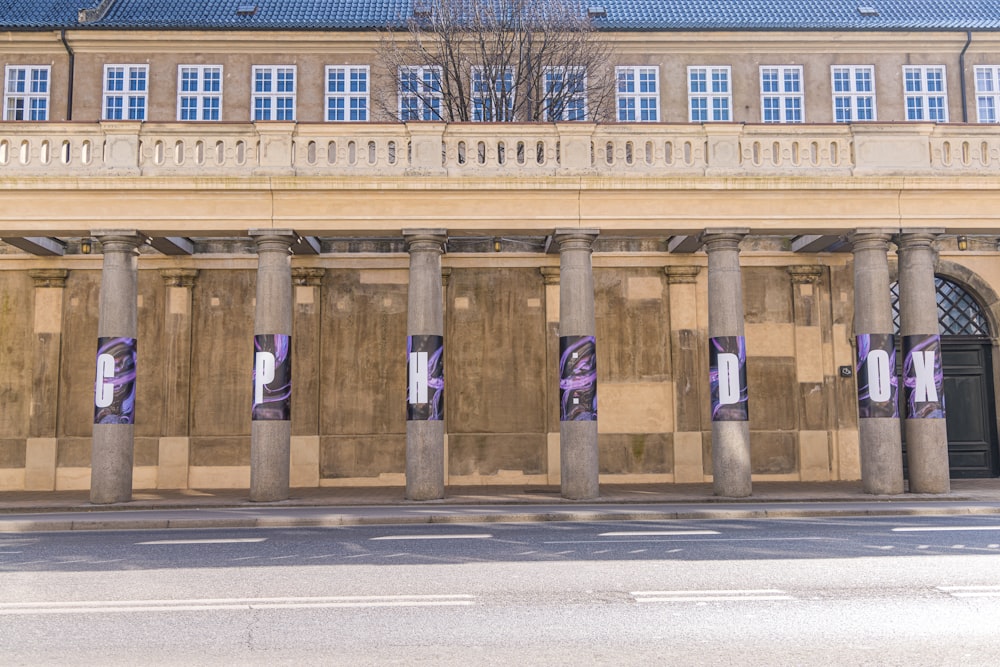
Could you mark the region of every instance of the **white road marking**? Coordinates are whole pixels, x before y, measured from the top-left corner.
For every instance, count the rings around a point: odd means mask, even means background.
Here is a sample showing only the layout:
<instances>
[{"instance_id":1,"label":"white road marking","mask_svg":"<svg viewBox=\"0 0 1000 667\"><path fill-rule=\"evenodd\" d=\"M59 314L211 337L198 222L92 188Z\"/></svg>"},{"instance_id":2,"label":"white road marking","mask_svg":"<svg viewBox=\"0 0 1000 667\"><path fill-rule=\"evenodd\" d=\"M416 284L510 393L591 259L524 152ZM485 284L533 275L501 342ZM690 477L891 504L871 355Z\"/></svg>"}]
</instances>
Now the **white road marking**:
<instances>
[{"instance_id":1,"label":"white road marking","mask_svg":"<svg viewBox=\"0 0 1000 667\"><path fill-rule=\"evenodd\" d=\"M260 543L265 541L269 538L261 537L263 538L234 538L224 539L220 538L163 540L158 540L135 543L137 545L193 545L216 544Z\"/></svg>"},{"instance_id":2,"label":"white road marking","mask_svg":"<svg viewBox=\"0 0 1000 667\"><path fill-rule=\"evenodd\" d=\"M98 601L0 603L0 615L71 614L115 613L132 613L162 611L195 611L218 610L248 611L258 609L356 608L362 607L466 606L475 604L475 596L462 594L452 595L394 595L319 597L257 598L193 599L172 600Z\"/></svg>"},{"instance_id":3,"label":"white road marking","mask_svg":"<svg viewBox=\"0 0 1000 667\"><path fill-rule=\"evenodd\" d=\"M699 535L718 535L720 532L709 530L676 530L672 531L627 531L609 532L598 534L602 537L635 537L658 536L676 536Z\"/></svg>"},{"instance_id":4,"label":"white road marking","mask_svg":"<svg viewBox=\"0 0 1000 667\"><path fill-rule=\"evenodd\" d=\"M987 585L983 586L940 586L936 589L957 598L980 597L1000 597L1000 585Z\"/></svg>"},{"instance_id":5,"label":"white road marking","mask_svg":"<svg viewBox=\"0 0 1000 667\"><path fill-rule=\"evenodd\" d=\"M436 535L394 535L375 537L369 539L373 541L396 540L427 540L450 539L488 539L494 536L491 534L438 534Z\"/></svg>"},{"instance_id":6,"label":"white road marking","mask_svg":"<svg viewBox=\"0 0 1000 667\"><path fill-rule=\"evenodd\" d=\"M849 541L845 538L815 537L796 537L780 538L755 537L751 538L729 538L681 539L629 539L577 540L547 541L543 544L597 544L620 543L655 542L671 543L678 542L697 542L701 543L716 542L774 542L797 541Z\"/></svg>"},{"instance_id":7,"label":"white road marking","mask_svg":"<svg viewBox=\"0 0 1000 667\"><path fill-rule=\"evenodd\" d=\"M940 532L963 531L1000 531L1000 526L957 526L953 527L949 526L928 526L926 527L901 527L891 528L892 532Z\"/></svg>"},{"instance_id":8,"label":"white road marking","mask_svg":"<svg viewBox=\"0 0 1000 667\"><path fill-rule=\"evenodd\" d=\"M666 591L634 591L630 593L636 601L641 603L658 602L706 602L751 600L756 601L779 600L793 600L794 598L782 590L774 589L751 589L747 590L688 590Z\"/></svg>"}]
</instances>

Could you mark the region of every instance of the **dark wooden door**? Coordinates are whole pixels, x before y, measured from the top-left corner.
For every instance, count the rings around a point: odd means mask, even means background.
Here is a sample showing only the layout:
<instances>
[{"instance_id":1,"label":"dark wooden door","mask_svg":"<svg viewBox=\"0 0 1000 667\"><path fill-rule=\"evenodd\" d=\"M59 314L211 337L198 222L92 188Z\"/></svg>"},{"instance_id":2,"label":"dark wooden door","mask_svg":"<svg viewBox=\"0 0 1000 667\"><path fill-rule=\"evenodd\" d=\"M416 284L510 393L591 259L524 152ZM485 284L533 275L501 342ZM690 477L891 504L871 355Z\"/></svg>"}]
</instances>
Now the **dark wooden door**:
<instances>
[{"instance_id":1,"label":"dark wooden door","mask_svg":"<svg viewBox=\"0 0 1000 667\"><path fill-rule=\"evenodd\" d=\"M997 439L991 352L990 343L979 341L964 341L957 337L943 336L942 341L942 357L949 457L951 478L991 477L1000 474L1000 462Z\"/></svg>"}]
</instances>

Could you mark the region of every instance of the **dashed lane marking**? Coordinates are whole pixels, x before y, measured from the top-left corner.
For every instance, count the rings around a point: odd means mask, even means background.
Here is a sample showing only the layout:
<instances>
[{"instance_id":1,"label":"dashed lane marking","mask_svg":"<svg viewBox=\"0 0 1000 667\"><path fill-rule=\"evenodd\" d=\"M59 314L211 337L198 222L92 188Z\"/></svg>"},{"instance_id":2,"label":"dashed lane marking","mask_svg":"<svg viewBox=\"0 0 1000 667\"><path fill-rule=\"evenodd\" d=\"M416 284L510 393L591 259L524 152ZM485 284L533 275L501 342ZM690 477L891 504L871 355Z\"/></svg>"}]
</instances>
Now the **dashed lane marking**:
<instances>
[{"instance_id":1,"label":"dashed lane marking","mask_svg":"<svg viewBox=\"0 0 1000 667\"><path fill-rule=\"evenodd\" d=\"M957 598L986 597L1000 597L1000 585L984 585L980 586L940 586L936 589Z\"/></svg>"},{"instance_id":2,"label":"dashed lane marking","mask_svg":"<svg viewBox=\"0 0 1000 667\"><path fill-rule=\"evenodd\" d=\"M259 538L230 538L226 539L222 538L190 539L160 540L147 541L135 543L137 545L192 545L225 544L259 543L267 540L266 536Z\"/></svg>"},{"instance_id":3,"label":"dashed lane marking","mask_svg":"<svg viewBox=\"0 0 1000 667\"><path fill-rule=\"evenodd\" d=\"M483 534L442 534L420 535L394 535L382 536L370 538L371 541L402 540L436 540L459 539L489 539L494 536L491 534Z\"/></svg>"},{"instance_id":4,"label":"dashed lane marking","mask_svg":"<svg viewBox=\"0 0 1000 667\"><path fill-rule=\"evenodd\" d=\"M191 599L169 600L145 600L123 601L118 600L0 603L0 615L74 614L166 612L219 610L242 611L269 609L299 609L322 608L453 606L467 606L475 604L475 596L462 594L446 595L386 595L364 596L255 598Z\"/></svg>"},{"instance_id":5,"label":"dashed lane marking","mask_svg":"<svg viewBox=\"0 0 1000 667\"><path fill-rule=\"evenodd\" d=\"M749 589L747 590L686 590L664 591L634 591L630 593L636 601L641 603L682 602L754 601L792 600L796 599L781 589Z\"/></svg>"}]
</instances>

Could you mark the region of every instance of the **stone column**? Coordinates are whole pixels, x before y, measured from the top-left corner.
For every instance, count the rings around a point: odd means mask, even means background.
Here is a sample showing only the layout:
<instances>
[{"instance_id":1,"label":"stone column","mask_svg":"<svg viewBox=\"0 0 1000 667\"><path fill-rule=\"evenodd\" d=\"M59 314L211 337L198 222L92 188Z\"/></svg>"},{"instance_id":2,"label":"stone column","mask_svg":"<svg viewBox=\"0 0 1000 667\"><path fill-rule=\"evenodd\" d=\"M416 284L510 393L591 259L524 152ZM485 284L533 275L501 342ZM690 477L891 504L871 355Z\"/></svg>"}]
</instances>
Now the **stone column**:
<instances>
[{"instance_id":1,"label":"stone column","mask_svg":"<svg viewBox=\"0 0 1000 667\"><path fill-rule=\"evenodd\" d=\"M198 274L197 269L173 268L159 271L166 289L162 359L164 366L164 384L161 434L159 445L157 487L171 489L188 488L190 441L189 434L190 416L192 338L192 290Z\"/></svg>"},{"instance_id":2,"label":"stone column","mask_svg":"<svg viewBox=\"0 0 1000 667\"><path fill-rule=\"evenodd\" d=\"M296 267L292 269L295 297L293 356L297 370L293 394L293 411L290 462L290 487L318 487L320 478L320 395L324 370L321 364L322 318L322 282L326 269L319 267Z\"/></svg>"},{"instance_id":3,"label":"stone column","mask_svg":"<svg viewBox=\"0 0 1000 667\"><path fill-rule=\"evenodd\" d=\"M441 499L444 495L444 446L445 434L444 411L444 346L443 299L441 258L447 238L445 229L403 229L402 233L410 256L407 322L407 355L408 371L406 457L406 497L411 500Z\"/></svg>"},{"instance_id":4,"label":"stone column","mask_svg":"<svg viewBox=\"0 0 1000 667\"><path fill-rule=\"evenodd\" d=\"M598 229L556 229L554 237L560 252L559 323L560 357L559 363L560 391L560 464L562 497L580 501L599 497L599 462L597 404L596 329L594 299L594 284L591 257L593 243L599 233Z\"/></svg>"},{"instance_id":5,"label":"stone column","mask_svg":"<svg viewBox=\"0 0 1000 667\"><path fill-rule=\"evenodd\" d=\"M751 494L751 469L745 339L741 273L739 261L739 243L749 230L742 229L706 229L701 236L708 256L708 284L709 352L712 428L713 489L716 495L730 497L745 497Z\"/></svg>"},{"instance_id":6,"label":"stone column","mask_svg":"<svg viewBox=\"0 0 1000 667\"><path fill-rule=\"evenodd\" d=\"M895 340L891 309L887 249L894 229L860 229L850 235L854 260L854 327L857 344L856 372L859 410L859 444L863 490L870 494L898 494L904 491L895 368Z\"/></svg>"},{"instance_id":7,"label":"stone column","mask_svg":"<svg viewBox=\"0 0 1000 667\"><path fill-rule=\"evenodd\" d=\"M935 257L932 243L936 236L943 233L944 229L911 229L901 234L898 251L900 331L903 347L904 422L910 492L942 494L950 492L950 481L941 349L934 274Z\"/></svg>"},{"instance_id":8,"label":"stone column","mask_svg":"<svg viewBox=\"0 0 1000 667\"><path fill-rule=\"evenodd\" d=\"M68 271L64 269L36 269L27 271L34 282L34 334L32 354L32 391L25 465L25 490L54 490L56 485L57 427L57 400L53 399L59 395L59 382L63 296Z\"/></svg>"},{"instance_id":9,"label":"stone column","mask_svg":"<svg viewBox=\"0 0 1000 667\"><path fill-rule=\"evenodd\" d=\"M256 244L258 256L254 334L254 357L251 440L251 466L250 501L275 501L288 499L289 494L290 474L291 398L292 370L291 366L292 292L290 247L297 239L295 232L283 229L259 229L248 232Z\"/></svg>"},{"instance_id":10,"label":"stone column","mask_svg":"<svg viewBox=\"0 0 1000 667\"><path fill-rule=\"evenodd\" d=\"M95 414L92 440L90 501L96 505L131 501L134 449L134 441L137 319L137 265L138 247L146 238L136 230L98 230L91 233L102 243L103 261L99 305L97 365L95 385Z\"/></svg>"},{"instance_id":11,"label":"stone column","mask_svg":"<svg viewBox=\"0 0 1000 667\"><path fill-rule=\"evenodd\" d=\"M692 380L699 375L700 354L704 344L698 325L697 286L697 277L701 270L701 266L666 266L664 270L668 282L671 367L674 389L674 417L675 431L673 435L674 465L674 483L703 482L705 478L702 433L702 410L701 383Z\"/></svg>"}]
</instances>

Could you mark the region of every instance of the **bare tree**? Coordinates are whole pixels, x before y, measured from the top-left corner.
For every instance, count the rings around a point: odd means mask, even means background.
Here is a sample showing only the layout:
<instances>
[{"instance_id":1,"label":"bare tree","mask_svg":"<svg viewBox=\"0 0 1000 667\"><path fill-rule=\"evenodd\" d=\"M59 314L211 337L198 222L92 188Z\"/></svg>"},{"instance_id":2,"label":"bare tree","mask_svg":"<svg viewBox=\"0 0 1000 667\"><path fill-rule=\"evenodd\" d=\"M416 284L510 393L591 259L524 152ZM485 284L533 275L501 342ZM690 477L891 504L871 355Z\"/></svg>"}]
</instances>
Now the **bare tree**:
<instances>
[{"instance_id":1,"label":"bare tree","mask_svg":"<svg viewBox=\"0 0 1000 667\"><path fill-rule=\"evenodd\" d=\"M405 18L405 29L387 28L380 37L379 60L395 83L396 98L380 100L385 112L400 120L420 120L518 122L580 120L599 119L614 99L614 78L611 72L612 45L597 34L585 5L577 0L417 0L412 17Z\"/></svg>"}]
</instances>

